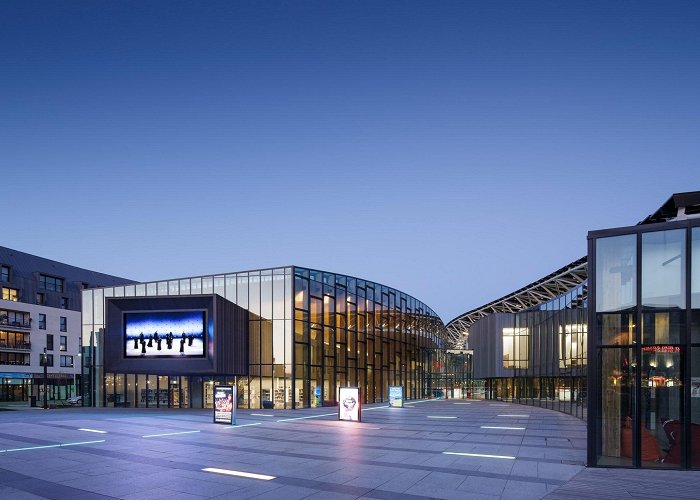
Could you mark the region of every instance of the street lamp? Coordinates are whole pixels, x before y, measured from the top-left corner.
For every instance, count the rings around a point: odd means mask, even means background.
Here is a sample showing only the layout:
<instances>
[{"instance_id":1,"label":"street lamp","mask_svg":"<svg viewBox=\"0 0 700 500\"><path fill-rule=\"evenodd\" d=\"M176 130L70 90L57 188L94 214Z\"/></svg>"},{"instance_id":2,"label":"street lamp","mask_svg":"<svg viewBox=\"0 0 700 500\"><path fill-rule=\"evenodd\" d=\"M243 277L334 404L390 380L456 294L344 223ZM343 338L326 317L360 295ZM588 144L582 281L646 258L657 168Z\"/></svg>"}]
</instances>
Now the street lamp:
<instances>
[{"instance_id":1,"label":"street lamp","mask_svg":"<svg viewBox=\"0 0 700 500\"><path fill-rule=\"evenodd\" d=\"M43 409L48 409L47 392L47 380L48 376L47 373L48 363L48 359L47 348L44 348L41 357L41 363L43 367Z\"/></svg>"}]
</instances>

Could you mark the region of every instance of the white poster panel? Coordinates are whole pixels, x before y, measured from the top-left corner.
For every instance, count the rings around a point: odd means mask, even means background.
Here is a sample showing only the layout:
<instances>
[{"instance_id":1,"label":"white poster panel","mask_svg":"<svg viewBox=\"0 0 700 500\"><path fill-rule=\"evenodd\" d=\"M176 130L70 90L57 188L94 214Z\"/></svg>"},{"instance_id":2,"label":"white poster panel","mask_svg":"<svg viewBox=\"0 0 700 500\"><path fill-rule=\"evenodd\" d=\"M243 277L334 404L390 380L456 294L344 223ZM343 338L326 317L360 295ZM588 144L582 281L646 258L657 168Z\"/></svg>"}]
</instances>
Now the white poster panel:
<instances>
[{"instance_id":1,"label":"white poster panel","mask_svg":"<svg viewBox=\"0 0 700 500\"><path fill-rule=\"evenodd\" d=\"M357 387L341 387L339 390L339 420L354 421L361 421L361 408L360 389Z\"/></svg>"}]
</instances>

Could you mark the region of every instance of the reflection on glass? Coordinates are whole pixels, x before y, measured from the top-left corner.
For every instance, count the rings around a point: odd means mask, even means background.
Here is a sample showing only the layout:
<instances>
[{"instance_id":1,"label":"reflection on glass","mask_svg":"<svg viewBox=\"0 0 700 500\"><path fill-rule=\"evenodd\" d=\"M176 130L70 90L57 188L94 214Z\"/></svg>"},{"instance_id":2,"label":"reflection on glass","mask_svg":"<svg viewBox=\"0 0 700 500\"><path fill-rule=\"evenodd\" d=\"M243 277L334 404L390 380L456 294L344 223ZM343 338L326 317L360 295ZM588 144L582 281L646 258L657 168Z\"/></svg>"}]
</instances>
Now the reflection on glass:
<instances>
[{"instance_id":1,"label":"reflection on glass","mask_svg":"<svg viewBox=\"0 0 700 500\"><path fill-rule=\"evenodd\" d=\"M625 314L597 314L601 339L600 344L605 345L631 345L634 340L635 323L634 323L633 314L623 313Z\"/></svg>"},{"instance_id":2,"label":"reflection on glass","mask_svg":"<svg viewBox=\"0 0 700 500\"><path fill-rule=\"evenodd\" d=\"M642 303L644 307L665 308L685 308L685 230L678 230L650 232L642 235Z\"/></svg>"},{"instance_id":3,"label":"reflection on glass","mask_svg":"<svg viewBox=\"0 0 700 500\"><path fill-rule=\"evenodd\" d=\"M626 348L606 348L601 350L601 382L602 396L599 426L600 431L598 445L598 465L632 465L634 434L634 392L636 365L632 349Z\"/></svg>"},{"instance_id":4,"label":"reflection on glass","mask_svg":"<svg viewBox=\"0 0 700 500\"><path fill-rule=\"evenodd\" d=\"M626 235L606 238L601 238L596 241L596 310L600 312L619 311L636 306L636 235Z\"/></svg>"},{"instance_id":5,"label":"reflection on glass","mask_svg":"<svg viewBox=\"0 0 700 500\"><path fill-rule=\"evenodd\" d=\"M682 313L678 311L673 312L645 313L642 316L642 335L644 344L678 344L681 340L681 330L684 323Z\"/></svg>"}]
</instances>

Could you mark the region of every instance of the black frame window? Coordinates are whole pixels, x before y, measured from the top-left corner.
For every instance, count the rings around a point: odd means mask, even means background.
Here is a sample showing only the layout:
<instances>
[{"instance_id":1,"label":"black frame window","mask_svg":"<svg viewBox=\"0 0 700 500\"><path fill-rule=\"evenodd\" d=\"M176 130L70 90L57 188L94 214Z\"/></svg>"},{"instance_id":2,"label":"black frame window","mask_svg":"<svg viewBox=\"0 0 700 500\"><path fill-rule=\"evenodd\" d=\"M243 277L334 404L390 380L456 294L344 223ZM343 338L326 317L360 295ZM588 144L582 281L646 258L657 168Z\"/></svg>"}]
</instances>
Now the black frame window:
<instances>
[{"instance_id":1,"label":"black frame window","mask_svg":"<svg viewBox=\"0 0 700 500\"><path fill-rule=\"evenodd\" d=\"M54 338L53 334L47 334L46 337L46 349L49 350L53 350L54 348Z\"/></svg>"},{"instance_id":2,"label":"black frame window","mask_svg":"<svg viewBox=\"0 0 700 500\"><path fill-rule=\"evenodd\" d=\"M11 268L8 266L4 265L0 266L0 280L6 282L10 281L10 273Z\"/></svg>"},{"instance_id":3,"label":"black frame window","mask_svg":"<svg viewBox=\"0 0 700 500\"><path fill-rule=\"evenodd\" d=\"M72 355L61 355L60 358L60 367L74 367L74 360Z\"/></svg>"},{"instance_id":4,"label":"black frame window","mask_svg":"<svg viewBox=\"0 0 700 500\"><path fill-rule=\"evenodd\" d=\"M39 286L44 289L51 291L62 292L64 291L64 280L65 279L43 274L40 274L39 279Z\"/></svg>"},{"instance_id":5,"label":"black frame window","mask_svg":"<svg viewBox=\"0 0 700 500\"><path fill-rule=\"evenodd\" d=\"M61 333L62 332L67 332L67 317L60 317L60 322L59 324Z\"/></svg>"},{"instance_id":6,"label":"black frame window","mask_svg":"<svg viewBox=\"0 0 700 500\"><path fill-rule=\"evenodd\" d=\"M46 328L46 314L39 313L38 328L42 330L45 330Z\"/></svg>"},{"instance_id":7,"label":"black frame window","mask_svg":"<svg viewBox=\"0 0 700 500\"><path fill-rule=\"evenodd\" d=\"M60 336L59 339L59 350L62 351L67 351L67 336Z\"/></svg>"}]
</instances>

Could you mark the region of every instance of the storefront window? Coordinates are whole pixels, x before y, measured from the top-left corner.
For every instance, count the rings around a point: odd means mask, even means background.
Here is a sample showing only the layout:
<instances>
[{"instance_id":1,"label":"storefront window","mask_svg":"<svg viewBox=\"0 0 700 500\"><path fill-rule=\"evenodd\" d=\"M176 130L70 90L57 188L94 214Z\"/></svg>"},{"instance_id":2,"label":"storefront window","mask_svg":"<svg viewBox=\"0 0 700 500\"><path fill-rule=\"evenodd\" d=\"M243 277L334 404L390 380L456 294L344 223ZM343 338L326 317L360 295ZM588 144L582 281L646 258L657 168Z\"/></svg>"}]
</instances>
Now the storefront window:
<instances>
[{"instance_id":1,"label":"storefront window","mask_svg":"<svg viewBox=\"0 0 700 500\"><path fill-rule=\"evenodd\" d=\"M680 346L657 345L642 347L641 410L641 461L643 467L657 467L661 466L678 467L681 463L682 435L681 431L683 419L681 411L682 387L680 360Z\"/></svg>"},{"instance_id":2,"label":"storefront window","mask_svg":"<svg viewBox=\"0 0 700 500\"><path fill-rule=\"evenodd\" d=\"M602 395L600 417L597 427L599 432L598 445L598 465L631 466L634 449L635 412L634 403L636 368L633 349L627 348L606 348L601 350L599 361L601 366L601 391Z\"/></svg>"}]
</instances>

